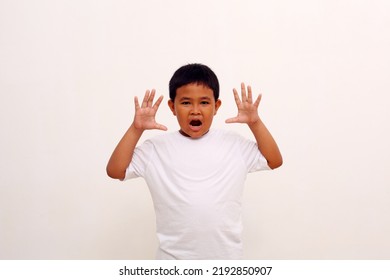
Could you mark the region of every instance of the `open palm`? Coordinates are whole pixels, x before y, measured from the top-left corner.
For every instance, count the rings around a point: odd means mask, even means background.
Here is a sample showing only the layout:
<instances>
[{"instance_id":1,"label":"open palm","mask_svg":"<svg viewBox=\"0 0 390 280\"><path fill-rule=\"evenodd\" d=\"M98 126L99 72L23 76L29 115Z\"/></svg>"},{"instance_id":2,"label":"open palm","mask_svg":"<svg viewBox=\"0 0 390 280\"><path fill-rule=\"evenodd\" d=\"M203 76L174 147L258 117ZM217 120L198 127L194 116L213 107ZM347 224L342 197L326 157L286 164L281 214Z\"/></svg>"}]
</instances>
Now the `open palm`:
<instances>
[{"instance_id":1,"label":"open palm","mask_svg":"<svg viewBox=\"0 0 390 280\"><path fill-rule=\"evenodd\" d=\"M147 90L144 96L141 106L140 105L137 97L134 98L135 107L135 111L134 124L136 128L144 130L158 129L163 130L168 130L165 126L156 122L155 117L158 109L162 101L163 97L161 95L153 105L153 101L155 96L155 91L154 89L151 91Z\"/></svg>"},{"instance_id":2,"label":"open palm","mask_svg":"<svg viewBox=\"0 0 390 280\"><path fill-rule=\"evenodd\" d=\"M258 113L258 109L261 99L261 93L253 103L252 92L250 85L247 87L247 91L244 83L241 83L241 100L238 93L236 89L233 89L234 96L236 104L238 109L238 113L236 117L230 118L226 120L226 123L241 123L252 124L256 122L260 119Z\"/></svg>"}]
</instances>

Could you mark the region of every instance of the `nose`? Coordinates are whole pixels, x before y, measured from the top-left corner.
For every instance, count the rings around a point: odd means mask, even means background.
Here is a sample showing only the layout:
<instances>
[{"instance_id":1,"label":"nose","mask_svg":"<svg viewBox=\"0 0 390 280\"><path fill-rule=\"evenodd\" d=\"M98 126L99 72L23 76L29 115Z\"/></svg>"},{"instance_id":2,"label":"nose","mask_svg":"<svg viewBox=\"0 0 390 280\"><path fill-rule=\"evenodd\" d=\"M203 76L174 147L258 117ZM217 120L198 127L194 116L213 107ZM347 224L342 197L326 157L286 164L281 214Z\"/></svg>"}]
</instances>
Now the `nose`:
<instances>
[{"instance_id":1,"label":"nose","mask_svg":"<svg viewBox=\"0 0 390 280\"><path fill-rule=\"evenodd\" d=\"M196 104L195 103L192 107L191 113L192 115L196 115L200 114L200 109L198 105Z\"/></svg>"}]
</instances>

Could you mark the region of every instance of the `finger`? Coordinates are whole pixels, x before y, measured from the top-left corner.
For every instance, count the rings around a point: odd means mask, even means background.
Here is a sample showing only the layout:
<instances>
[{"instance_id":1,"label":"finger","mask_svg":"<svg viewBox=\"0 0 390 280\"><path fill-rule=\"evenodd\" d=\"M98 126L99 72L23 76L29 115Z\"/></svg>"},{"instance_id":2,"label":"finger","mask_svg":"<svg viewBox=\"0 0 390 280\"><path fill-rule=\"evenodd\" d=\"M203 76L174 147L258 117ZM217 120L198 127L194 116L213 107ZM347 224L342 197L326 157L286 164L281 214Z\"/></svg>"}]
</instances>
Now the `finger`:
<instances>
[{"instance_id":1,"label":"finger","mask_svg":"<svg viewBox=\"0 0 390 280\"><path fill-rule=\"evenodd\" d=\"M241 83L241 88L242 102L247 102L247 98L246 93L245 84L243 83Z\"/></svg>"},{"instance_id":2,"label":"finger","mask_svg":"<svg viewBox=\"0 0 390 280\"><path fill-rule=\"evenodd\" d=\"M250 85L247 86L248 94L248 100L246 100L250 103L252 103L253 102L252 97L252 90Z\"/></svg>"},{"instance_id":3,"label":"finger","mask_svg":"<svg viewBox=\"0 0 390 280\"><path fill-rule=\"evenodd\" d=\"M262 96L262 94L259 94L255 102L254 101L254 106L257 108L259 106Z\"/></svg>"},{"instance_id":4,"label":"finger","mask_svg":"<svg viewBox=\"0 0 390 280\"><path fill-rule=\"evenodd\" d=\"M142 103L142 106L143 108L147 106L148 101L150 93L150 92L148 89L145 93Z\"/></svg>"},{"instance_id":5,"label":"finger","mask_svg":"<svg viewBox=\"0 0 390 280\"><path fill-rule=\"evenodd\" d=\"M152 89L148 99L147 105L148 107L152 107L154 98L155 96L155 89Z\"/></svg>"},{"instance_id":6,"label":"finger","mask_svg":"<svg viewBox=\"0 0 390 280\"><path fill-rule=\"evenodd\" d=\"M238 107L241 103L241 101L239 97L238 93L236 89L233 89L233 93L234 95L235 101Z\"/></svg>"},{"instance_id":7,"label":"finger","mask_svg":"<svg viewBox=\"0 0 390 280\"><path fill-rule=\"evenodd\" d=\"M156 124L155 128L160 130L167 131L168 130L167 127L161 124L156 123Z\"/></svg>"},{"instance_id":8,"label":"finger","mask_svg":"<svg viewBox=\"0 0 390 280\"><path fill-rule=\"evenodd\" d=\"M157 110L159 107L163 99L163 98L162 94L157 100L153 106L153 108Z\"/></svg>"},{"instance_id":9,"label":"finger","mask_svg":"<svg viewBox=\"0 0 390 280\"><path fill-rule=\"evenodd\" d=\"M238 121L238 117L233 117L235 118L230 118L225 120L225 123L237 123Z\"/></svg>"},{"instance_id":10,"label":"finger","mask_svg":"<svg viewBox=\"0 0 390 280\"><path fill-rule=\"evenodd\" d=\"M135 110L141 109L140 108L140 107L139 103L138 98L136 95L134 98Z\"/></svg>"}]
</instances>

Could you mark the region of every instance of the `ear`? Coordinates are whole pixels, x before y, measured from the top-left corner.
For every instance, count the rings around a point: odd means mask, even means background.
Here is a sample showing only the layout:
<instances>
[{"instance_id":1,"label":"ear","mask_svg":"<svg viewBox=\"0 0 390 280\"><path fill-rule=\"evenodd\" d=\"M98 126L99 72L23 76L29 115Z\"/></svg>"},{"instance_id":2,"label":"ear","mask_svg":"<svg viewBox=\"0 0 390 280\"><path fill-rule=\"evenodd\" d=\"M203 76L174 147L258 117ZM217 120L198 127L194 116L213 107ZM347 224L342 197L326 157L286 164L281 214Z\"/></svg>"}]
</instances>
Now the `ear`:
<instances>
[{"instance_id":1,"label":"ear","mask_svg":"<svg viewBox=\"0 0 390 280\"><path fill-rule=\"evenodd\" d=\"M173 102L170 98L168 101L168 105L174 116L176 116L174 101Z\"/></svg>"},{"instance_id":2,"label":"ear","mask_svg":"<svg viewBox=\"0 0 390 280\"><path fill-rule=\"evenodd\" d=\"M215 110L214 115L216 115L218 110L220 107L222 103L222 102L219 98L215 103Z\"/></svg>"}]
</instances>

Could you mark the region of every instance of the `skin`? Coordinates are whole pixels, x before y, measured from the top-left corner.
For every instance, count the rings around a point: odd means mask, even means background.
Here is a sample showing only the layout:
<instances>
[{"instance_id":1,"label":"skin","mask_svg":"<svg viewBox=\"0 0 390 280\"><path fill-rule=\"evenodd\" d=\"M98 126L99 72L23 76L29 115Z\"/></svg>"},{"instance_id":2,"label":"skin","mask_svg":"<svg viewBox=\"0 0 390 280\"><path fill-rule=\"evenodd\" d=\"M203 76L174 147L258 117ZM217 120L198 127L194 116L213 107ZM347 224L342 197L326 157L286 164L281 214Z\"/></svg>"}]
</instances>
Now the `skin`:
<instances>
[{"instance_id":1,"label":"skin","mask_svg":"<svg viewBox=\"0 0 390 280\"><path fill-rule=\"evenodd\" d=\"M192 84L188 84L177 89L176 96L174 101L170 100L168 101L168 105L173 113L177 118L180 127L180 131L183 135L194 138L199 138L209 131L214 117L221 105L221 101L214 98L213 91L209 88L202 85ZM197 120L199 125L192 125L192 121Z\"/></svg>"},{"instance_id":2,"label":"skin","mask_svg":"<svg viewBox=\"0 0 390 280\"><path fill-rule=\"evenodd\" d=\"M280 167L283 163L283 160L277 144L271 134L262 121L258 113L258 109L261 99L262 95L260 93L254 102L252 96L252 90L250 86L247 87L247 91L244 83L241 83L241 100L236 89L233 89L234 98L238 109L238 113L236 117L232 118L226 120L226 123L243 123L248 125L254 136L256 140L258 147L260 151L266 159L269 167L273 169Z\"/></svg>"},{"instance_id":3,"label":"skin","mask_svg":"<svg viewBox=\"0 0 390 280\"><path fill-rule=\"evenodd\" d=\"M211 89L202 85L193 84L189 84L177 89L175 101L169 100L168 105L174 115L177 119L180 127L180 132L187 137L198 138L202 136L209 131L213 118L221 105L221 100L215 100ZM160 96L154 104L155 90L151 91L146 91L141 106L137 97L134 98L135 110L135 114L133 122L120 141L114 151L107 165L106 172L112 178L124 180L125 176L126 170L132 159L134 150L142 134L146 130L157 129L167 131L165 126L156 122L155 117L164 96ZM255 138L259 149L266 159L270 168L274 169L282 165L283 161L278 146L270 133L260 118L258 113L258 109L261 99L261 94L254 101L252 97L252 90L250 86L246 88L244 82L241 85L241 99L236 89L232 90L238 111L237 116L226 120L226 123L240 123L247 124ZM197 120L197 124L192 123Z\"/></svg>"}]
</instances>

